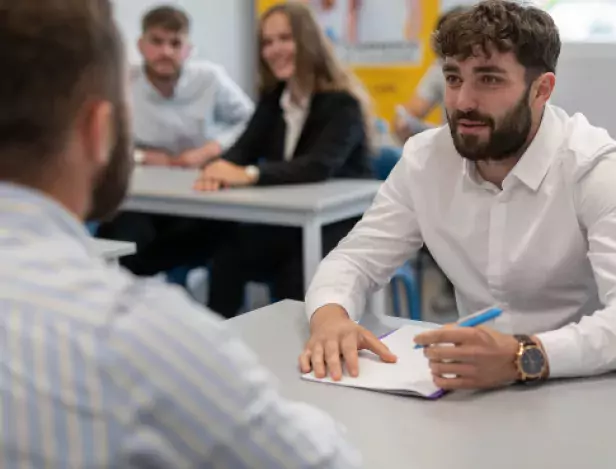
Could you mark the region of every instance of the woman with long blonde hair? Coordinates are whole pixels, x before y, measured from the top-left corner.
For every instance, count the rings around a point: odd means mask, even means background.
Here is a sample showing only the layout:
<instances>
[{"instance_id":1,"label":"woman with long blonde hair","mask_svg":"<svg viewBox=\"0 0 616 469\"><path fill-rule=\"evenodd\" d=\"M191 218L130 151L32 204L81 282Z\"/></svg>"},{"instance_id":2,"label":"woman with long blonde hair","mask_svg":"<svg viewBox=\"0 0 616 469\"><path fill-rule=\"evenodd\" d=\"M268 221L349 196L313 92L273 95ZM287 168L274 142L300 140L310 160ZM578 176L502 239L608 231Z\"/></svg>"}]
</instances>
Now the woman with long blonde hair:
<instances>
[{"instance_id":1,"label":"woman with long blonde hair","mask_svg":"<svg viewBox=\"0 0 616 469\"><path fill-rule=\"evenodd\" d=\"M332 178L363 178L371 176L369 157L371 118L369 100L361 84L336 58L333 49L309 7L300 2L287 2L271 7L261 18L259 28L259 76L260 96L254 116L234 146L220 159L209 164L202 172L196 184L198 190L210 191L237 186L302 183L323 181ZM228 317L235 316L242 303L244 285L251 280L265 280L271 285L273 298L304 299L301 233L294 228L240 225L231 239L214 254L210 275L210 308ZM327 226L323 233L323 253L329 252L354 224L356 219Z\"/></svg>"}]
</instances>

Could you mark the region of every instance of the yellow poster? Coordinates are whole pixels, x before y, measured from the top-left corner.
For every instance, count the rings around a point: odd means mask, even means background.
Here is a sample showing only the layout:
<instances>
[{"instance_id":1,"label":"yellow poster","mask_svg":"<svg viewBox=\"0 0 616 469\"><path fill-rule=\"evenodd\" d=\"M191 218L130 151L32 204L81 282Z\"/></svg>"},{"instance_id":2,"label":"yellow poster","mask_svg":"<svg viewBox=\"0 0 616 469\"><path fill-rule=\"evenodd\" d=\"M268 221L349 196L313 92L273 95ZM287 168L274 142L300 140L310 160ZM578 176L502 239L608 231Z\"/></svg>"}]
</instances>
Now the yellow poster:
<instances>
[{"instance_id":1,"label":"yellow poster","mask_svg":"<svg viewBox=\"0 0 616 469\"><path fill-rule=\"evenodd\" d=\"M423 75L435 59L430 42L431 35L439 15L439 0L288 0L301 1L311 4L320 23L328 37L332 40L338 54L351 68L362 81L373 98L377 115L389 122L393 119L396 105L407 103ZM260 14L281 0L257 0L257 12ZM440 121L440 113L438 109L428 120L436 123Z\"/></svg>"}]
</instances>

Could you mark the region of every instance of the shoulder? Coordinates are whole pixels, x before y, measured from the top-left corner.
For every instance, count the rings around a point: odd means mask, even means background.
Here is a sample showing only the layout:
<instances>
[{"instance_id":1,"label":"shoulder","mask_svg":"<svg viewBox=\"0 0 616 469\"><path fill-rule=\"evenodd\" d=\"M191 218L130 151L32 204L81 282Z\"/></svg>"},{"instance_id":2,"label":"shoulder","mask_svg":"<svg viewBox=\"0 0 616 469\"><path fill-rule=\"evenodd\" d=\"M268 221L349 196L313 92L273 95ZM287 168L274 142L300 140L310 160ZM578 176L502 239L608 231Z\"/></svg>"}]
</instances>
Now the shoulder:
<instances>
[{"instance_id":1,"label":"shoulder","mask_svg":"<svg viewBox=\"0 0 616 469\"><path fill-rule=\"evenodd\" d=\"M189 82L196 83L203 85L210 85L213 83L219 82L222 80L230 80L230 78L223 66L209 61L200 60L196 61L191 61L186 64L183 71Z\"/></svg>"},{"instance_id":2,"label":"shoulder","mask_svg":"<svg viewBox=\"0 0 616 469\"><path fill-rule=\"evenodd\" d=\"M312 98L313 104L318 105L331 107L336 106L336 107L340 106L345 109L350 108L358 109L360 106L358 99L350 93L346 91L324 91L322 92L314 93Z\"/></svg>"},{"instance_id":3,"label":"shoulder","mask_svg":"<svg viewBox=\"0 0 616 469\"><path fill-rule=\"evenodd\" d=\"M448 163L461 164L462 157L458 155L453 143L449 127L446 125L441 127L426 130L412 137L405 143L402 158L408 162L409 167L417 171L421 171L431 166L445 167Z\"/></svg>"},{"instance_id":4,"label":"shoulder","mask_svg":"<svg viewBox=\"0 0 616 469\"><path fill-rule=\"evenodd\" d=\"M561 164L567 175L574 182L580 181L606 159L612 160L616 154L616 142L604 128L593 126L582 113L577 113L571 116L560 108L553 106L549 106L548 111L553 113L560 124L562 131L562 141L559 147Z\"/></svg>"}]
</instances>

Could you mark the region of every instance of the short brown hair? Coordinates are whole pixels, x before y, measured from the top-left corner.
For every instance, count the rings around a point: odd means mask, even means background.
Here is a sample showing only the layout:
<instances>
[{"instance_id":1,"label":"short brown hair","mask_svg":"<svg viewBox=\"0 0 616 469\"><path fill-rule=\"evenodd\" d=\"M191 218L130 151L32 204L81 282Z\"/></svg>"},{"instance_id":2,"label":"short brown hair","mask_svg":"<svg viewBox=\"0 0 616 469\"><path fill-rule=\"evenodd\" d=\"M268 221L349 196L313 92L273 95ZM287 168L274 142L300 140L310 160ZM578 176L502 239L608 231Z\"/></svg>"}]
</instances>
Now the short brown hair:
<instances>
[{"instance_id":1,"label":"short brown hair","mask_svg":"<svg viewBox=\"0 0 616 469\"><path fill-rule=\"evenodd\" d=\"M188 33L190 29L190 17L182 10L172 6L164 5L151 10L143 16L142 25L142 32L144 33L150 29L158 27L175 33L184 32Z\"/></svg>"},{"instance_id":2,"label":"short brown hair","mask_svg":"<svg viewBox=\"0 0 616 469\"><path fill-rule=\"evenodd\" d=\"M40 174L46 164L66 147L72 126L83 107L89 100L102 99L116 104L122 100L124 84L124 59L122 42L113 18L110 0L0 0L0 61L2 68L0 85L0 179L10 179L20 176Z\"/></svg>"},{"instance_id":3,"label":"short brown hair","mask_svg":"<svg viewBox=\"0 0 616 469\"><path fill-rule=\"evenodd\" d=\"M534 78L543 73L550 72L555 73L561 48L561 42L558 30L551 16L546 12L536 7L521 5L513 1L501 0L485 0L471 8L446 19L434 35L434 46L437 54L442 59L453 57L464 60L474 55L477 47L488 57L492 49L502 53L513 52L519 63L527 69L527 78Z\"/></svg>"}]
</instances>

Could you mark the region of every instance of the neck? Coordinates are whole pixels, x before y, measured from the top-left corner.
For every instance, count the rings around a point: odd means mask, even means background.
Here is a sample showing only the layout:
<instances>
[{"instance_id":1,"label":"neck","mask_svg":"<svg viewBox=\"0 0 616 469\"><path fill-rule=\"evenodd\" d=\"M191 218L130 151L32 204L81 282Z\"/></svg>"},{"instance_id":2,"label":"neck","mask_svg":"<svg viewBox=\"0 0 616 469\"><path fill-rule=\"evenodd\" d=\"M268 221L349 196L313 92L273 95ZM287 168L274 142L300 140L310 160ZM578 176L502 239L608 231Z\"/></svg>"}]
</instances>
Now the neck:
<instances>
[{"instance_id":1,"label":"neck","mask_svg":"<svg viewBox=\"0 0 616 469\"><path fill-rule=\"evenodd\" d=\"M67 173L58 173L54 167L47 167L45 172L40 172L36 174L15 174L14 176L3 178L1 182L6 182L32 189L41 193L54 200L61 205L69 212L77 218L81 220L85 219L88 208L89 198L81 195L86 192L82 191L85 178L81 177L74 181L83 180L72 184L67 184Z\"/></svg>"},{"instance_id":2,"label":"neck","mask_svg":"<svg viewBox=\"0 0 616 469\"><path fill-rule=\"evenodd\" d=\"M520 156L513 156L505 159L496 161L492 160L482 161L477 161L476 166L477 170L482 179L491 183L502 189L502 184L504 180L520 159Z\"/></svg>"},{"instance_id":3,"label":"neck","mask_svg":"<svg viewBox=\"0 0 616 469\"><path fill-rule=\"evenodd\" d=\"M482 179L491 183L502 189L502 185L504 180L513 169L526 151L534 139L539 129L542 119L543 113L538 120L533 123L526 142L520 150L509 156L495 160L490 159L482 161L477 161L476 166L477 170Z\"/></svg>"},{"instance_id":4,"label":"neck","mask_svg":"<svg viewBox=\"0 0 616 469\"><path fill-rule=\"evenodd\" d=\"M154 88L158 90L161 95L167 98L169 98L173 96L176 87L179 80L179 75L171 77L161 77L154 74L146 68L146 75L148 79Z\"/></svg>"},{"instance_id":5,"label":"neck","mask_svg":"<svg viewBox=\"0 0 616 469\"><path fill-rule=\"evenodd\" d=\"M292 78L287 82L287 86L289 90L292 101L297 104L301 103L308 93L301 87L297 80Z\"/></svg>"}]
</instances>

